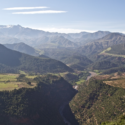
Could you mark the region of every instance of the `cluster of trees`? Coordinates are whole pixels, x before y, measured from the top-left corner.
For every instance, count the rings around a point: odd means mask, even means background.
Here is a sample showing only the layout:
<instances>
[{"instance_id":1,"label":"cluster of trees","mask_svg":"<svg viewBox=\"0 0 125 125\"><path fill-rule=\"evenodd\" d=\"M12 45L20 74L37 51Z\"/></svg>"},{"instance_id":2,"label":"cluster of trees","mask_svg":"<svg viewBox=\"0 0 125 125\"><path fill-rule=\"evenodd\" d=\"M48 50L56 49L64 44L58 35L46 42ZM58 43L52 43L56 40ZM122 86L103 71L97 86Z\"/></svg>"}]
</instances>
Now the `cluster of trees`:
<instances>
[{"instance_id":1,"label":"cluster of trees","mask_svg":"<svg viewBox=\"0 0 125 125\"><path fill-rule=\"evenodd\" d=\"M125 115L124 115L120 116L120 117L117 121L113 122L104 122L100 125L125 125Z\"/></svg>"},{"instance_id":2,"label":"cluster of trees","mask_svg":"<svg viewBox=\"0 0 125 125\"><path fill-rule=\"evenodd\" d=\"M85 72L80 72L82 73L78 74L79 79L84 79L85 81L90 74L88 71L83 71Z\"/></svg>"}]
</instances>

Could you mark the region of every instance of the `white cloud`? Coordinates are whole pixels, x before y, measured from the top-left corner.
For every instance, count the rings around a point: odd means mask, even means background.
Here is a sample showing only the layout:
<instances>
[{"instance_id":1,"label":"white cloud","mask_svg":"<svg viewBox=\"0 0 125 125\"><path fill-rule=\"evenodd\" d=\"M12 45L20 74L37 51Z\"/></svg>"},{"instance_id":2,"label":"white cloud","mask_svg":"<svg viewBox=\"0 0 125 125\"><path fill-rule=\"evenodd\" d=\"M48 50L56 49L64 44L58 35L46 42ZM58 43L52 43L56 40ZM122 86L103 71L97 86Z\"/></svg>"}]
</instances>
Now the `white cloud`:
<instances>
[{"instance_id":1,"label":"white cloud","mask_svg":"<svg viewBox=\"0 0 125 125\"><path fill-rule=\"evenodd\" d=\"M86 30L77 29L63 28L33 28L31 29L36 29L45 31L52 32L65 33L74 33L87 32L94 32L96 31Z\"/></svg>"},{"instance_id":2,"label":"white cloud","mask_svg":"<svg viewBox=\"0 0 125 125\"><path fill-rule=\"evenodd\" d=\"M66 13L66 11L62 11L50 10L47 10L43 11L35 11L23 12L15 12L11 14L48 14L61 13Z\"/></svg>"},{"instance_id":3,"label":"white cloud","mask_svg":"<svg viewBox=\"0 0 125 125\"><path fill-rule=\"evenodd\" d=\"M5 10L23 10L36 9L44 9L49 7L41 6L39 7L19 7L7 8L2 9Z\"/></svg>"}]
</instances>

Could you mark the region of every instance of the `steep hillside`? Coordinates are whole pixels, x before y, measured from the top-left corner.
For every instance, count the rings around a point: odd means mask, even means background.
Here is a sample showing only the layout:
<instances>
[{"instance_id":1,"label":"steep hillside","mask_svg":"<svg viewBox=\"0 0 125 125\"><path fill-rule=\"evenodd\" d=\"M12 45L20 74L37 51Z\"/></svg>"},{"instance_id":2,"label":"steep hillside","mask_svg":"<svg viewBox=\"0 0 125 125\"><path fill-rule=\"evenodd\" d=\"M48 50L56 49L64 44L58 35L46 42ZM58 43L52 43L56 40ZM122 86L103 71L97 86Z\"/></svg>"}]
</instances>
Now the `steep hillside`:
<instances>
[{"instance_id":1,"label":"steep hillside","mask_svg":"<svg viewBox=\"0 0 125 125\"><path fill-rule=\"evenodd\" d=\"M125 93L125 89L121 88L113 87L104 83L103 84L104 78L103 79L103 80L94 79L89 80L89 84L87 81L87 83L80 86L79 87L79 91L78 93L73 99L70 103L70 106L72 111L79 123L79 125L98 125L106 121L111 121L115 120L125 112L125 99L124 97Z\"/></svg>"},{"instance_id":2,"label":"steep hillside","mask_svg":"<svg viewBox=\"0 0 125 125\"><path fill-rule=\"evenodd\" d=\"M76 94L76 89L75 91L69 83L68 83L62 78L56 76L50 75L48 75L46 76L34 78L34 82L35 80L38 84L37 87L33 88L22 88L18 90L8 91L3 92L5 91L0 92L0 124L9 125L35 125L65 125L65 123L63 120L59 111L62 104L71 100L74 95Z\"/></svg>"},{"instance_id":3,"label":"steep hillside","mask_svg":"<svg viewBox=\"0 0 125 125\"><path fill-rule=\"evenodd\" d=\"M96 41L81 47L76 51L80 52L81 52L81 53L86 55L88 56L92 55L91 56L95 54L99 53L105 49L114 45L121 44L119 43L124 43L125 41L125 36L122 35L118 33L112 33L100 39L96 40Z\"/></svg>"},{"instance_id":4,"label":"steep hillside","mask_svg":"<svg viewBox=\"0 0 125 125\"><path fill-rule=\"evenodd\" d=\"M28 72L43 73L52 72L50 73L55 72L59 72L72 71L72 69L71 69L61 62L59 61L57 61L53 59L47 58L43 58L35 57L28 55L15 51L11 50L7 48L2 45L0 45L0 72L19 72L17 71L22 70Z\"/></svg>"},{"instance_id":5,"label":"steep hillside","mask_svg":"<svg viewBox=\"0 0 125 125\"><path fill-rule=\"evenodd\" d=\"M39 55L37 51L32 47L31 47L24 43L15 43L13 44L3 44L4 46L10 49L18 51L24 53L35 56L38 56Z\"/></svg>"}]
</instances>

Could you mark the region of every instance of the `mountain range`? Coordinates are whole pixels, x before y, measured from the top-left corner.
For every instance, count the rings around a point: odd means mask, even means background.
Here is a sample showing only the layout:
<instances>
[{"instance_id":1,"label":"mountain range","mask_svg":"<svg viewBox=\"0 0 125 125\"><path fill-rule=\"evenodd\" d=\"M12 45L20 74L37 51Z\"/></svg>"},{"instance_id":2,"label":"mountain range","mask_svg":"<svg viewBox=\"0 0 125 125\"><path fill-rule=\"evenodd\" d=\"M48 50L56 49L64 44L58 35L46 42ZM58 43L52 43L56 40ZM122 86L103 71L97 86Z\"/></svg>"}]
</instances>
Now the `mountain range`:
<instances>
[{"instance_id":1,"label":"mountain range","mask_svg":"<svg viewBox=\"0 0 125 125\"><path fill-rule=\"evenodd\" d=\"M88 43L93 42L93 41L103 37L111 33L112 32L106 31L98 31L93 33L89 33L83 34L80 38L76 38L74 41L74 42L78 42L82 45L84 45Z\"/></svg>"},{"instance_id":2,"label":"mountain range","mask_svg":"<svg viewBox=\"0 0 125 125\"><path fill-rule=\"evenodd\" d=\"M88 42L92 42L94 40L102 37L105 36L111 32L104 31L100 31L93 33L86 32L76 33L67 33L69 34L61 33L55 33L45 32L45 31L28 28L23 27L19 25L10 25L8 26L0 25L0 43L3 44L9 44L23 42L29 45L34 47L47 48L58 48L62 47L66 48L68 47L72 48L80 46L82 43L82 45L88 43Z\"/></svg>"}]
</instances>

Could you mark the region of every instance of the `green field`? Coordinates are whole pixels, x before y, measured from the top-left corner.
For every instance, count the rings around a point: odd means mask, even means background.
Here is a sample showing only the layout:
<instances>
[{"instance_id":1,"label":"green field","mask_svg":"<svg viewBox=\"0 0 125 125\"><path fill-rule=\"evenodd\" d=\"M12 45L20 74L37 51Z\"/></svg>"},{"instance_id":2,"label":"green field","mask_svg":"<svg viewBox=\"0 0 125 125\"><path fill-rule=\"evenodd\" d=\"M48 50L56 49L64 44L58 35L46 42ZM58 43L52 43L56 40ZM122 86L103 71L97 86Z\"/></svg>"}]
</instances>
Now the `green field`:
<instances>
[{"instance_id":1,"label":"green field","mask_svg":"<svg viewBox=\"0 0 125 125\"><path fill-rule=\"evenodd\" d=\"M16 74L0 74L0 82L9 82L7 81L11 82L15 82L17 79L16 78L20 75Z\"/></svg>"},{"instance_id":2,"label":"green field","mask_svg":"<svg viewBox=\"0 0 125 125\"><path fill-rule=\"evenodd\" d=\"M28 88L32 88L36 86L37 84L33 82L31 82L31 85L27 84L27 81L26 83L25 79L29 79L29 81L33 81L34 78L38 76L36 75L29 75L22 71L20 71L20 74L4 74L0 74L0 91L10 91L16 89L22 88L23 87ZM79 85L80 84L84 82L85 80L85 78L82 78L86 75L85 74L81 74L81 76L79 76L79 72L77 75L77 73L73 73L69 74L68 72L63 72L65 73L55 74L54 75L63 77L65 80L65 77L68 79L66 79L69 83L71 81L75 84ZM18 79L21 73L22 74L24 74L24 79L23 77L21 81ZM85 72L80 72L83 73L87 73ZM69 76L66 75L70 74L69 75ZM72 81L73 79L75 81ZM39 76L41 76L40 74Z\"/></svg>"},{"instance_id":3,"label":"green field","mask_svg":"<svg viewBox=\"0 0 125 125\"><path fill-rule=\"evenodd\" d=\"M0 91L7 90L11 90L19 88L18 87L18 85L13 83L4 83L0 82Z\"/></svg>"},{"instance_id":4,"label":"green field","mask_svg":"<svg viewBox=\"0 0 125 125\"><path fill-rule=\"evenodd\" d=\"M17 77L20 75L18 74L0 74L0 91L5 91L3 90L10 91L16 89L22 88L23 87L28 88L32 88L37 85L35 84L37 83L32 83L32 85L29 85L25 82L17 82ZM33 79L37 76L30 76L26 75L26 78Z\"/></svg>"},{"instance_id":5,"label":"green field","mask_svg":"<svg viewBox=\"0 0 125 125\"><path fill-rule=\"evenodd\" d=\"M32 76L26 75L26 78L33 79L38 76L35 76L37 75Z\"/></svg>"}]
</instances>

